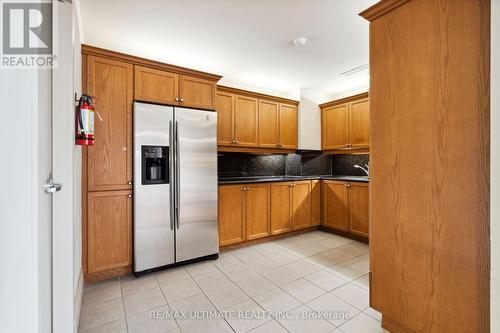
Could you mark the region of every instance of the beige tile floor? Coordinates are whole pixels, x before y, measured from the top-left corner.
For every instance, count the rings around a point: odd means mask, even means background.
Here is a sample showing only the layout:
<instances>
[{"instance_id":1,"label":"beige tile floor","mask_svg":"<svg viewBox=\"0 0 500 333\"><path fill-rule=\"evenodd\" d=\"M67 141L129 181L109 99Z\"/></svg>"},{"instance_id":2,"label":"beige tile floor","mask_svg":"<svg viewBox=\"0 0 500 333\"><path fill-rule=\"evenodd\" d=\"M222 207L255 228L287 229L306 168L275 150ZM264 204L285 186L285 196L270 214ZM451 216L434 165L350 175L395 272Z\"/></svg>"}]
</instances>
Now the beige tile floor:
<instances>
[{"instance_id":1,"label":"beige tile floor","mask_svg":"<svg viewBox=\"0 0 500 333\"><path fill-rule=\"evenodd\" d=\"M359 333L384 332L380 324L380 314L368 306L368 245L320 231L315 231L303 234L224 252L218 260L201 262L163 271L137 278L131 276L85 285L79 329L82 333L104 332L109 333L127 332L132 333L201 332L205 333L216 332L315 332ZM177 314L176 318L170 318L170 314Z\"/></svg>"}]
</instances>

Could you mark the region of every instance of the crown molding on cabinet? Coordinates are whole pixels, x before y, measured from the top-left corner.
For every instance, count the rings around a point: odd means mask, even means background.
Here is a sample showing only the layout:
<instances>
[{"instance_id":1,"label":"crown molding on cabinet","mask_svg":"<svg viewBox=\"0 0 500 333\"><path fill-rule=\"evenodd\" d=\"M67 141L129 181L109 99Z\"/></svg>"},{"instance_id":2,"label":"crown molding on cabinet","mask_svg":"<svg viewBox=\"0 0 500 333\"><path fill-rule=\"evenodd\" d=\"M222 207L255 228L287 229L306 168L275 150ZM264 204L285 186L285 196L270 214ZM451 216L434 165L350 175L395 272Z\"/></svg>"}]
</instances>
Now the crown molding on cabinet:
<instances>
[{"instance_id":1,"label":"crown molding on cabinet","mask_svg":"<svg viewBox=\"0 0 500 333\"><path fill-rule=\"evenodd\" d=\"M90 45L82 44L82 54L92 55L96 55L102 57L121 60L127 62L132 63L136 65L141 65L146 66L152 68L174 72L208 80L215 81L219 81L223 76L218 75L195 70L187 68L160 62L148 59L130 55L114 51L108 50Z\"/></svg>"},{"instance_id":2,"label":"crown molding on cabinet","mask_svg":"<svg viewBox=\"0 0 500 333\"><path fill-rule=\"evenodd\" d=\"M399 7L410 0L381 0L381 1L358 14L367 20L372 21L381 16Z\"/></svg>"},{"instance_id":3,"label":"crown molding on cabinet","mask_svg":"<svg viewBox=\"0 0 500 333\"><path fill-rule=\"evenodd\" d=\"M247 97L251 97L260 99L271 100L282 103L287 104L298 105L299 101L294 100L281 97L274 96L250 91L231 87L219 85L217 85L217 91L247 96Z\"/></svg>"},{"instance_id":4,"label":"crown molding on cabinet","mask_svg":"<svg viewBox=\"0 0 500 333\"><path fill-rule=\"evenodd\" d=\"M323 109L332 106L341 104L352 101L357 100L364 98L366 98L369 96L368 92L364 92L366 93L363 93L336 100L324 103L319 105L321 109Z\"/></svg>"}]
</instances>

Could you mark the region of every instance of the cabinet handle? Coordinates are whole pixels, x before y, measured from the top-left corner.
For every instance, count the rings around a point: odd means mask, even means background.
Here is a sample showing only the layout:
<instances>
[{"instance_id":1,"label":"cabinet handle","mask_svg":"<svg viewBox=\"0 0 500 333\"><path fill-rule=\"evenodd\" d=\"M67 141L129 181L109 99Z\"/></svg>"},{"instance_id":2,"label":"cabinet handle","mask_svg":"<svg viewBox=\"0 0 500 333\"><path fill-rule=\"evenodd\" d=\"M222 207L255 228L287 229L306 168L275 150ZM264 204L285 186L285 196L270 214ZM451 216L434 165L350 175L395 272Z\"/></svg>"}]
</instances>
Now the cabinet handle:
<instances>
[{"instance_id":1,"label":"cabinet handle","mask_svg":"<svg viewBox=\"0 0 500 333\"><path fill-rule=\"evenodd\" d=\"M239 144L239 141L237 140L234 141L236 142L234 143Z\"/></svg>"},{"instance_id":2,"label":"cabinet handle","mask_svg":"<svg viewBox=\"0 0 500 333\"><path fill-rule=\"evenodd\" d=\"M179 100L179 98L175 98L175 101L178 102Z\"/></svg>"},{"instance_id":3,"label":"cabinet handle","mask_svg":"<svg viewBox=\"0 0 500 333\"><path fill-rule=\"evenodd\" d=\"M180 98L180 102L184 102L184 99L182 98Z\"/></svg>"},{"instance_id":4,"label":"cabinet handle","mask_svg":"<svg viewBox=\"0 0 500 333\"><path fill-rule=\"evenodd\" d=\"M128 181L128 185L132 185L132 181Z\"/></svg>"},{"instance_id":5,"label":"cabinet handle","mask_svg":"<svg viewBox=\"0 0 500 333\"><path fill-rule=\"evenodd\" d=\"M132 198L132 195L130 194L129 193L128 198Z\"/></svg>"}]
</instances>

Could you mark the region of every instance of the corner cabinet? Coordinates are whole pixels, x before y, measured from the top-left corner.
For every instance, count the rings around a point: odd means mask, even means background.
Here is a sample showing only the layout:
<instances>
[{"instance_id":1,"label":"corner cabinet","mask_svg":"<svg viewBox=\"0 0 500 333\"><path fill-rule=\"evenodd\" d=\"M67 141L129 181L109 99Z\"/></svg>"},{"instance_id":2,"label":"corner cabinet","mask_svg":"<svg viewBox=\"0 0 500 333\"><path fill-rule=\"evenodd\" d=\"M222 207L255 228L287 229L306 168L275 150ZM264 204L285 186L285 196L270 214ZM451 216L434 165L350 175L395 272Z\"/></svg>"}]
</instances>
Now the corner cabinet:
<instances>
[{"instance_id":1,"label":"corner cabinet","mask_svg":"<svg viewBox=\"0 0 500 333\"><path fill-rule=\"evenodd\" d=\"M343 99L330 102L320 105L321 109L322 135L322 149L328 151L339 151L344 153L357 152L356 149L368 149L370 144L369 123L369 105L368 92Z\"/></svg>"},{"instance_id":2,"label":"corner cabinet","mask_svg":"<svg viewBox=\"0 0 500 333\"><path fill-rule=\"evenodd\" d=\"M132 113L134 100L170 105L176 105L211 110L215 110L216 83L220 76L196 71L85 45L82 45L82 85L84 93L95 97L95 142L93 146L83 147L82 164L82 265L86 281L96 281L132 272L133 258L132 230L133 226L132 216L133 196L132 157L133 151L132 138L133 118Z\"/></svg>"},{"instance_id":3,"label":"corner cabinet","mask_svg":"<svg viewBox=\"0 0 500 333\"><path fill-rule=\"evenodd\" d=\"M298 143L298 102L291 100L259 94L233 88L219 86L217 93L218 131L218 140L219 150L239 151L244 152L291 152L297 149Z\"/></svg>"}]
</instances>

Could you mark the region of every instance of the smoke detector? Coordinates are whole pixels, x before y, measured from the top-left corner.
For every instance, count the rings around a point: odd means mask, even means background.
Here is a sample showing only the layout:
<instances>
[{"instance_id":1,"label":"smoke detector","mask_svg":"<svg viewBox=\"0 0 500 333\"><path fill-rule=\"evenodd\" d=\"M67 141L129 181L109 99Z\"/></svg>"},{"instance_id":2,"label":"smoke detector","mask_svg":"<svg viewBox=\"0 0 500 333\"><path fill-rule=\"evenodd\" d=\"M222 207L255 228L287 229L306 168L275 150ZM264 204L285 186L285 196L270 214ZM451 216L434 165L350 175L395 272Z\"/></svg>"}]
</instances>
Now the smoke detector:
<instances>
[{"instance_id":1,"label":"smoke detector","mask_svg":"<svg viewBox=\"0 0 500 333\"><path fill-rule=\"evenodd\" d=\"M296 38L293 42L295 46L300 47L304 46L307 42L307 38L303 37L298 37L300 38Z\"/></svg>"}]
</instances>

